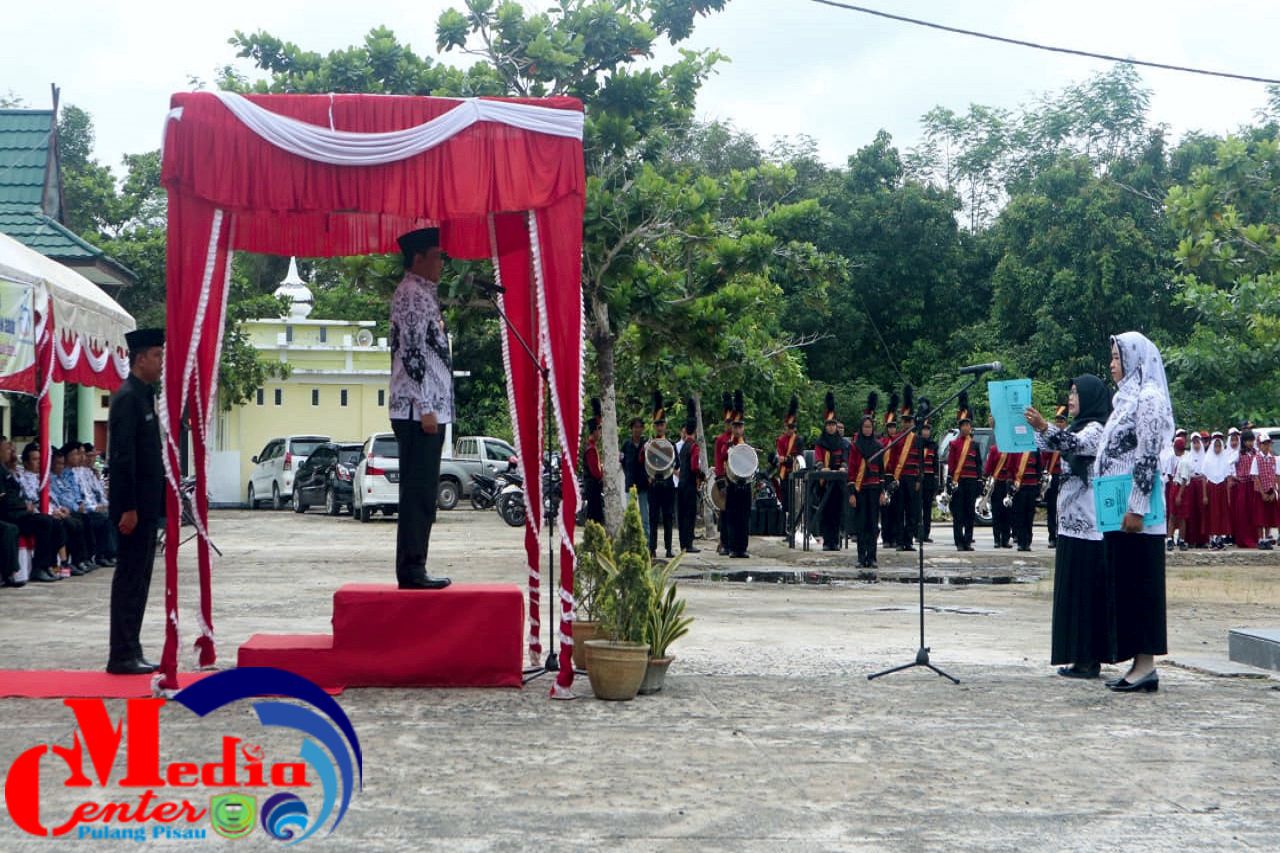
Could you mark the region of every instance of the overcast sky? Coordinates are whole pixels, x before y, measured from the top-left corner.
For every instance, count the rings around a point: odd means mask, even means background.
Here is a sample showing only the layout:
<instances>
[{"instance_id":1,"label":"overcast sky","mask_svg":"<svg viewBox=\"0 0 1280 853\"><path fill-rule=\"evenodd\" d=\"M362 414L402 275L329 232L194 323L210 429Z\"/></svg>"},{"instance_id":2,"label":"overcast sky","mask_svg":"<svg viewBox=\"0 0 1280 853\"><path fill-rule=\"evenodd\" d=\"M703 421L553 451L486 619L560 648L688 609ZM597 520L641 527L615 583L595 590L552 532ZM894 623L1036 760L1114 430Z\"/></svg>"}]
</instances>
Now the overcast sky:
<instances>
[{"instance_id":1,"label":"overcast sky","mask_svg":"<svg viewBox=\"0 0 1280 853\"><path fill-rule=\"evenodd\" d=\"M825 160L838 164L885 127L904 149L918 140L920 115L939 104L963 111L971 102L1010 107L1104 69L1109 64L970 39L817 5L807 0L730 0L726 11L698 21L689 47L722 49L731 59L701 91L700 116L728 120L763 139L801 133L815 137ZM0 59L0 95L10 91L34 107L48 106L50 81L62 87L62 100L89 110L96 122L98 158L115 166L121 155L156 148L170 93L188 89L191 75L207 79L235 56L226 39L236 30L264 30L311 50L324 51L357 43L371 27L386 24L419 52L434 53L434 22L449 0L366 0L356 3L327 0L229 0L197 4L132 0L116 3L65 0L38 2L9 0L4 11L5 50ZM970 0L964 4L925 0L862 0L863 5L1012 37L1156 61L1280 78L1276 39L1280 31L1280 3L1275 0L1073 0L1069 3L1004 0ZM1154 91L1152 118L1171 127L1176 137L1194 128L1222 134L1250 120L1267 99L1263 85L1144 69L1143 78ZM466 62L452 53L445 61Z\"/></svg>"}]
</instances>

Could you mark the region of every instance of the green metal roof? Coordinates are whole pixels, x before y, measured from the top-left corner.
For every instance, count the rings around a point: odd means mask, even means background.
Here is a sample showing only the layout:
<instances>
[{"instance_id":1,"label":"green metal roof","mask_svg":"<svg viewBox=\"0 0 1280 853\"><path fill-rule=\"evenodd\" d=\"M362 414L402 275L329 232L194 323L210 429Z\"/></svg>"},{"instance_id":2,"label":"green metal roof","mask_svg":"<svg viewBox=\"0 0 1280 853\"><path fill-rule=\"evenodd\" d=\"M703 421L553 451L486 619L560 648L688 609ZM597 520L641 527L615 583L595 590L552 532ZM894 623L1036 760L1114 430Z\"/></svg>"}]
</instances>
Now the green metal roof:
<instances>
[{"instance_id":1,"label":"green metal roof","mask_svg":"<svg viewBox=\"0 0 1280 853\"><path fill-rule=\"evenodd\" d=\"M44 206L51 142L55 125L55 114L51 110L0 109L0 232L8 235L50 258L77 267L88 265L97 267L99 272L90 277L102 284L129 284L137 277L131 271L62 225Z\"/></svg>"},{"instance_id":2,"label":"green metal roof","mask_svg":"<svg viewBox=\"0 0 1280 853\"><path fill-rule=\"evenodd\" d=\"M45 188L46 173L54 119L52 110L0 110L0 211L21 208L40 210Z\"/></svg>"}]
</instances>

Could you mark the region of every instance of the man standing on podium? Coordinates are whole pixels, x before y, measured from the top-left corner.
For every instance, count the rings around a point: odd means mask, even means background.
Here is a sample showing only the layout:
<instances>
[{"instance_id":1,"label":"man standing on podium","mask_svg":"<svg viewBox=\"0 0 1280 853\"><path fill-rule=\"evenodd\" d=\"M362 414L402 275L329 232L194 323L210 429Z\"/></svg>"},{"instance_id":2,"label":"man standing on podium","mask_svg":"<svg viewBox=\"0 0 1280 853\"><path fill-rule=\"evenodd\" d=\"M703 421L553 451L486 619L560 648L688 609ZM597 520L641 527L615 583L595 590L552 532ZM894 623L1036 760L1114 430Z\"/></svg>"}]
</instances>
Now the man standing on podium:
<instances>
[{"instance_id":1,"label":"man standing on podium","mask_svg":"<svg viewBox=\"0 0 1280 853\"><path fill-rule=\"evenodd\" d=\"M426 569L430 533L435 520L445 426L453 421L454 407L451 352L437 292L443 261L437 228L415 230L397 238L403 257L405 274L392 299L390 328L391 370L388 413L399 445L400 476L397 521L396 574L400 589L441 589L450 585L450 578L429 576Z\"/></svg>"}]
</instances>

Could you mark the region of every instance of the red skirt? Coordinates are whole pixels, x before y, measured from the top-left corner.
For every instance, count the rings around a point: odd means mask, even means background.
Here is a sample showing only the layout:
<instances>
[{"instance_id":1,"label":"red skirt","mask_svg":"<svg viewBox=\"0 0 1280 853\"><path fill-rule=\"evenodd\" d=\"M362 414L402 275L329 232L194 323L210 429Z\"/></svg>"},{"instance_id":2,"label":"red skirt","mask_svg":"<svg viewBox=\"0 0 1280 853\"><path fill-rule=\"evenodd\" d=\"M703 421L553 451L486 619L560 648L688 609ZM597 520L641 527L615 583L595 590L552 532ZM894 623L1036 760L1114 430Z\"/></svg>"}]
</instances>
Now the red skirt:
<instances>
[{"instance_id":1,"label":"red skirt","mask_svg":"<svg viewBox=\"0 0 1280 853\"><path fill-rule=\"evenodd\" d=\"M1206 536L1223 536L1234 535L1231 508L1231 490L1229 485L1226 481L1216 484L1210 483L1205 479L1203 488L1208 500L1207 506L1203 506L1204 528Z\"/></svg>"},{"instance_id":2,"label":"red skirt","mask_svg":"<svg viewBox=\"0 0 1280 853\"><path fill-rule=\"evenodd\" d=\"M1273 493L1272 500L1268 501L1264 500L1259 500L1260 514L1259 526L1269 528L1280 527L1280 498Z\"/></svg>"},{"instance_id":3,"label":"red skirt","mask_svg":"<svg viewBox=\"0 0 1280 853\"><path fill-rule=\"evenodd\" d=\"M1261 497L1257 491L1255 478L1249 477L1235 483L1231 497L1231 517L1235 547L1249 549L1257 548Z\"/></svg>"},{"instance_id":4,"label":"red skirt","mask_svg":"<svg viewBox=\"0 0 1280 853\"><path fill-rule=\"evenodd\" d=\"M1204 505L1207 481L1202 477L1194 477L1183 491L1187 498L1188 510L1186 536L1188 543L1193 546L1203 546L1208 544L1210 536L1208 507Z\"/></svg>"}]
</instances>

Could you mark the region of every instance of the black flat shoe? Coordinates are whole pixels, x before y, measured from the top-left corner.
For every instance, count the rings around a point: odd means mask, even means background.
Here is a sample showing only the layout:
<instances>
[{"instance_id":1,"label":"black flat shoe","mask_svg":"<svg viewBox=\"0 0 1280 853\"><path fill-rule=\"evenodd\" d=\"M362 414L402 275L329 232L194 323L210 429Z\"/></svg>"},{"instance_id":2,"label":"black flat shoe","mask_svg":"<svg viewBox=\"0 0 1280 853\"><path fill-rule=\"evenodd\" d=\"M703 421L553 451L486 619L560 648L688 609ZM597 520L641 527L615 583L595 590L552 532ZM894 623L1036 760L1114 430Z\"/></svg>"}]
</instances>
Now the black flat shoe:
<instances>
[{"instance_id":1,"label":"black flat shoe","mask_svg":"<svg viewBox=\"0 0 1280 853\"><path fill-rule=\"evenodd\" d=\"M1154 668L1151 672L1136 681L1132 682L1122 679L1116 684L1107 686L1114 692L1157 692L1159 688L1158 672Z\"/></svg>"},{"instance_id":2,"label":"black flat shoe","mask_svg":"<svg viewBox=\"0 0 1280 853\"><path fill-rule=\"evenodd\" d=\"M1092 667L1082 668L1073 665L1068 667L1061 667L1057 670L1057 674L1062 677L1080 679L1097 679L1100 675L1100 665L1093 665Z\"/></svg>"},{"instance_id":3,"label":"black flat shoe","mask_svg":"<svg viewBox=\"0 0 1280 853\"><path fill-rule=\"evenodd\" d=\"M750 558L749 552L736 552L729 554L730 558L742 559L746 559ZM839 550L838 548L830 550Z\"/></svg>"},{"instance_id":4,"label":"black flat shoe","mask_svg":"<svg viewBox=\"0 0 1280 853\"><path fill-rule=\"evenodd\" d=\"M26 581L21 582L17 581L13 576L3 578L0 582L4 587L19 588L26 586Z\"/></svg>"},{"instance_id":5,"label":"black flat shoe","mask_svg":"<svg viewBox=\"0 0 1280 853\"><path fill-rule=\"evenodd\" d=\"M400 582L398 587L402 590L438 590L448 587L451 583L451 579L442 577L438 578L433 578L429 576L422 576L424 577Z\"/></svg>"},{"instance_id":6,"label":"black flat shoe","mask_svg":"<svg viewBox=\"0 0 1280 853\"><path fill-rule=\"evenodd\" d=\"M42 569L37 571L32 572L30 580L43 583L55 582L61 580L61 578L53 574L47 569Z\"/></svg>"}]
</instances>

